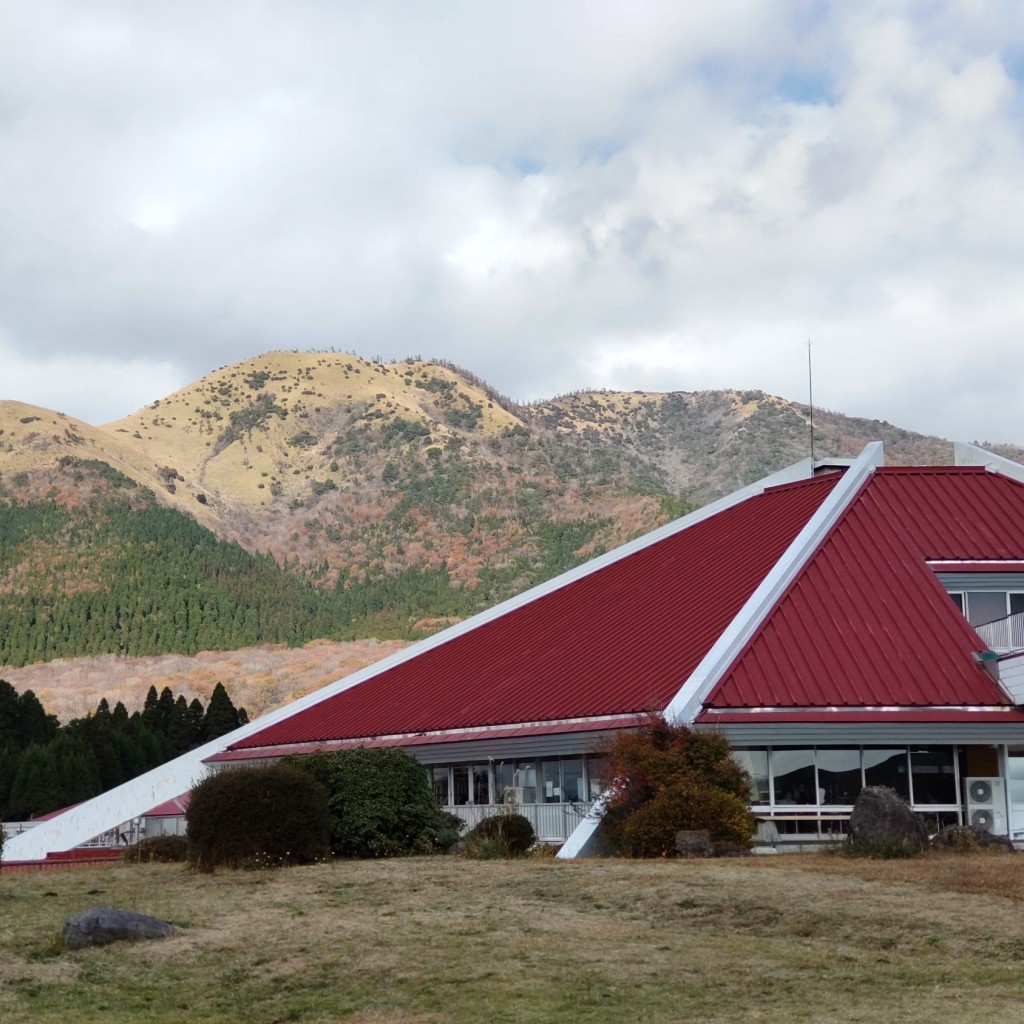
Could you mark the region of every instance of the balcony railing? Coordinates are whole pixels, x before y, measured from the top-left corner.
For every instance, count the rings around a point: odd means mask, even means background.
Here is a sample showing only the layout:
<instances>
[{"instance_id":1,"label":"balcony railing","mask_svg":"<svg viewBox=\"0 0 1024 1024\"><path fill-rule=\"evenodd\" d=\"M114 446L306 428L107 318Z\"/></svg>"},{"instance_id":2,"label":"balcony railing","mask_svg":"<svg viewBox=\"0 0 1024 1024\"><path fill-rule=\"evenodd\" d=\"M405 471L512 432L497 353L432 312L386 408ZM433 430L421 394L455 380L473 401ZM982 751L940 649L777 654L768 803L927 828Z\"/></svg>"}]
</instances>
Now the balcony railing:
<instances>
[{"instance_id":1,"label":"balcony railing","mask_svg":"<svg viewBox=\"0 0 1024 1024\"><path fill-rule=\"evenodd\" d=\"M991 622L976 627L976 632L984 640L991 650L1003 653L1020 650L1024 650L1024 612L1019 612Z\"/></svg>"},{"instance_id":2,"label":"balcony railing","mask_svg":"<svg viewBox=\"0 0 1024 1024\"><path fill-rule=\"evenodd\" d=\"M587 813L588 807L582 804L568 803L545 803L541 804L501 805L460 805L443 808L465 820L467 831L486 818L511 811L523 815L530 821L539 840L543 842L564 842Z\"/></svg>"}]
</instances>

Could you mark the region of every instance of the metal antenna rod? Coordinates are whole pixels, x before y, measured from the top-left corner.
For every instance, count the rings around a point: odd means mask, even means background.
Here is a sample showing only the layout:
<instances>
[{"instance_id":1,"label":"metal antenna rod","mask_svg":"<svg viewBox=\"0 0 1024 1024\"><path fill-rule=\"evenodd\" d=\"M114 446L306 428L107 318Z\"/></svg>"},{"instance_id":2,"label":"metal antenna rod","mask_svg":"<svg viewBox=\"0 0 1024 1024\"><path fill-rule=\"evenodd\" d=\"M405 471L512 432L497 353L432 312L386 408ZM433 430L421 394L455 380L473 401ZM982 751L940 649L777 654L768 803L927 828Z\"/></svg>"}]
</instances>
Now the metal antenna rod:
<instances>
[{"instance_id":1,"label":"metal antenna rod","mask_svg":"<svg viewBox=\"0 0 1024 1024\"><path fill-rule=\"evenodd\" d=\"M813 465L815 456L814 445L813 393L813 379L811 349L811 342L809 339L807 343L808 357L808 378L809 400L810 443L810 454Z\"/></svg>"}]
</instances>

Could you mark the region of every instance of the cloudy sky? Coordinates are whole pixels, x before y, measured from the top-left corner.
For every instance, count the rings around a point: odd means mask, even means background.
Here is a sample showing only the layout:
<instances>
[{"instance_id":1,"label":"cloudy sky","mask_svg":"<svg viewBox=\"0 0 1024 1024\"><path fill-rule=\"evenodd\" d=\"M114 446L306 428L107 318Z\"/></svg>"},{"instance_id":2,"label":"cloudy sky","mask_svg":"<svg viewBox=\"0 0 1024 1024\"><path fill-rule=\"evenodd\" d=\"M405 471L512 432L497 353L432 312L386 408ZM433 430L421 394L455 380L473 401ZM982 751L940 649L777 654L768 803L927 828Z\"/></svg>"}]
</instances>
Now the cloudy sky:
<instances>
[{"instance_id":1,"label":"cloudy sky","mask_svg":"<svg viewBox=\"0 0 1024 1024\"><path fill-rule=\"evenodd\" d=\"M815 404L947 437L1024 442L1024 5L995 0L836 3L765 0L371 3L324 0L5 0L0 8L0 395L56 408L98 424L123 416L224 364L276 348L334 348L388 360L414 354L452 359L520 401L586 388L674 390L743 387L806 400L808 339L813 342Z\"/></svg>"}]
</instances>

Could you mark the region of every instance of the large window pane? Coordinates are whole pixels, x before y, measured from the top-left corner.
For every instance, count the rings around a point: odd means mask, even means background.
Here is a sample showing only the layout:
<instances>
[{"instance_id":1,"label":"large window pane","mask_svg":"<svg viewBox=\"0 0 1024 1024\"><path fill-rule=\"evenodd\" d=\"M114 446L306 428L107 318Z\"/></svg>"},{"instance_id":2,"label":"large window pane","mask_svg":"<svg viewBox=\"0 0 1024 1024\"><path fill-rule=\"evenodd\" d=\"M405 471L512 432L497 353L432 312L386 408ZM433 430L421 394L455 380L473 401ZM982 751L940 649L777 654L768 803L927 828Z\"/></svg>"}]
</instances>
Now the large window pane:
<instances>
[{"instance_id":1,"label":"large window pane","mask_svg":"<svg viewBox=\"0 0 1024 1024\"><path fill-rule=\"evenodd\" d=\"M560 762L556 760L545 760L542 766L542 777L543 781L542 802L560 802L562 798Z\"/></svg>"},{"instance_id":2,"label":"large window pane","mask_svg":"<svg viewBox=\"0 0 1024 1024\"><path fill-rule=\"evenodd\" d=\"M852 805L856 799L862 787L861 776L861 758L859 748L847 749L837 749L819 748L817 753L818 775L818 783L823 804Z\"/></svg>"},{"instance_id":3,"label":"large window pane","mask_svg":"<svg viewBox=\"0 0 1024 1024\"><path fill-rule=\"evenodd\" d=\"M518 802L526 804L537 803L537 777L536 764L532 762L516 762L515 785L518 796Z\"/></svg>"},{"instance_id":4,"label":"large window pane","mask_svg":"<svg viewBox=\"0 0 1024 1024\"><path fill-rule=\"evenodd\" d=\"M444 766L434 766L430 769L431 773L431 778L434 794L440 805L447 805L449 802L449 769L447 765Z\"/></svg>"},{"instance_id":5,"label":"large window pane","mask_svg":"<svg viewBox=\"0 0 1024 1024\"><path fill-rule=\"evenodd\" d=\"M910 753L914 804L957 804L957 798L952 747L930 747L924 748L912 749Z\"/></svg>"},{"instance_id":6,"label":"large window pane","mask_svg":"<svg viewBox=\"0 0 1024 1024\"><path fill-rule=\"evenodd\" d=\"M817 803L814 750L808 749L797 749L777 748L772 751L772 772L774 780L775 804L804 805Z\"/></svg>"},{"instance_id":7,"label":"large window pane","mask_svg":"<svg viewBox=\"0 0 1024 1024\"><path fill-rule=\"evenodd\" d=\"M494 766L494 773L496 793L496 800L501 803L508 803L513 801L512 791L514 784L513 780L514 772L512 762L497 762Z\"/></svg>"},{"instance_id":8,"label":"large window pane","mask_svg":"<svg viewBox=\"0 0 1024 1024\"><path fill-rule=\"evenodd\" d=\"M563 794L563 802L577 802L586 800L583 773L583 762L581 758L567 758L562 760Z\"/></svg>"},{"instance_id":9,"label":"large window pane","mask_svg":"<svg viewBox=\"0 0 1024 1024\"><path fill-rule=\"evenodd\" d=\"M968 619L972 626L976 626L1007 617L1007 600L1005 592L969 591L967 595L967 603Z\"/></svg>"},{"instance_id":10,"label":"large window pane","mask_svg":"<svg viewBox=\"0 0 1024 1024\"><path fill-rule=\"evenodd\" d=\"M767 805L770 801L770 792L768 768L768 755L766 750L741 749L733 751L733 757L747 772L751 776L750 801L751 805Z\"/></svg>"},{"instance_id":11,"label":"large window pane","mask_svg":"<svg viewBox=\"0 0 1024 1024\"><path fill-rule=\"evenodd\" d=\"M910 799L906 749L883 748L864 748L863 755L865 781L868 786L888 786L908 800Z\"/></svg>"},{"instance_id":12,"label":"large window pane","mask_svg":"<svg viewBox=\"0 0 1024 1024\"><path fill-rule=\"evenodd\" d=\"M610 763L606 758L590 755L587 759L587 769L590 799L597 799L609 783L610 771Z\"/></svg>"},{"instance_id":13,"label":"large window pane","mask_svg":"<svg viewBox=\"0 0 1024 1024\"><path fill-rule=\"evenodd\" d=\"M488 769L486 765L480 766L473 766L472 772L473 792L473 802L476 804L490 804Z\"/></svg>"},{"instance_id":14,"label":"large window pane","mask_svg":"<svg viewBox=\"0 0 1024 1024\"><path fill-rule=\"evenodd\" d=\"M464 805L469 803L470 785L470 771L469 766L463 765L455 765L452 770L453 780L453 803L456 805Z\"/></svg>"}]
</instances>

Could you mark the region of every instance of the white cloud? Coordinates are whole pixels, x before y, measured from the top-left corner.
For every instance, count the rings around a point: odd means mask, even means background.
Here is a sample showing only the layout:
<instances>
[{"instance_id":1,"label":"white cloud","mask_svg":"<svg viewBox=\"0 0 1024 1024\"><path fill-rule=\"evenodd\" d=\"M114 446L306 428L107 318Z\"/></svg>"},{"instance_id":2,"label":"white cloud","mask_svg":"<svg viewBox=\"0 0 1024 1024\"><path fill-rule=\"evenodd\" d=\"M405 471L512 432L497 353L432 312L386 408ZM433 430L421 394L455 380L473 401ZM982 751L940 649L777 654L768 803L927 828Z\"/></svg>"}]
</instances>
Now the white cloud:
<instances>
[{"instance_id":1,"label":"white cloud","mask_svg":"<svg viewBox=\"0 0 1024 1024\"><path fill-rule=\"evenodd\" d=\"M801 399L808 337L816 347L816 397L831 408L943 434L1024 441L1015 412L1024 375L1024 268L1022 160L1024 15L995 2L808 4L732 0L714 5L583 3L420 7L316 2L246 4L82 5L66 0L24 0L7 18L19 31L0 34L0 169L0 309L19 376L3 376L10 395L44 403L33 388L80 365L137 367L96 418L120 416L125 393L137 387L136 406L221 364L274 347L335 346L386 357L417 353L452 358L517 398L535 398L590 386L659 388L755 387Z\"/></svg>"}]
</instances>

